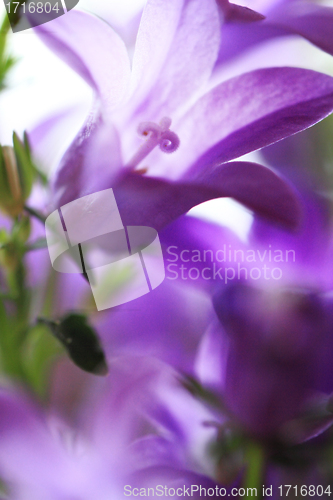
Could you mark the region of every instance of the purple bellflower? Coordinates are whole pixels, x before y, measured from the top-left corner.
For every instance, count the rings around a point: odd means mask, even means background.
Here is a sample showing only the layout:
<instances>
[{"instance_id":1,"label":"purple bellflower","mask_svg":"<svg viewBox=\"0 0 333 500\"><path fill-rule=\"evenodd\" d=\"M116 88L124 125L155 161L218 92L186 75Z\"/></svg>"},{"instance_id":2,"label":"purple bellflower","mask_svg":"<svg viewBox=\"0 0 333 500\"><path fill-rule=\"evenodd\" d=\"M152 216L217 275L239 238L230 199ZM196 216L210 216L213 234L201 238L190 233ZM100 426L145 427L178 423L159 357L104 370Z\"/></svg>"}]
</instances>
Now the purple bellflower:
<instances>
[{"instance_id":1,"label":"purple bellflower","mask_svg":"<svg viewBox=\"0 0 333 500\"><path fill-rule=\"evenodd\" d=\"M58 207L77 198L109 187L113 188L124 225L147 225L160 231L195 205L214 197L231 196L258 214L290 228L297 226L300 216L299 205L293 189L271 170L254 163L231 160L304 129L330 113L333 107L333 80L326 75L297 68L267 68L251 72L213 85L211 78L221 46L220 31L221 22L215 1L202 2L197 0L161 2L149 0L143 12L131 66L124 44L116 33L103 21L86 13L74 11L36 30L48 46L75 70L95 90L96 104L86 123L63 158L54 183L54 205ZM151 295L137 300L135 310L120 307L123 313L105 315L97 320L105 338L111 332L111 348L127 343L127 336L134 349L146 339L154 355L159 332L164 340L157 350L164 353L169 361L175 358L169 330L181 338L193 328L185 321L189 303L181 289L165 283ZM185 335L184 348L192 352L196 348L199 331L204 328L209 309L199 306L193 316L196 329L195 342L190 335ZM159 304L167 304L165 317L159 322L154 308ZM180 294L182 296L174 316L169 313ZM30 137L32 144L36 143L33 132ZM203 299L196 294L196 305ZM181 318L176 329L176 318ZM261 23L250 23L254 27Z\"/></svg>"},{"instance_id":2,"label":"purple bellflower","mask_svg":"<svg viewBox=\"0 0 333 500\"><path fill-rule=\"evenodd\" d=\"M311 404L322 394L326 394L326 399L333 390L332 363L332 306L330 302L311 290L284 290L264 291L243 283L234 284L216 294L214 298L215 310L230 340L225 376L224 398L227 406L248 432L259 437L294 444L304 441L318 434L333 422L333 415L328 411L323 411L323 415L311 414Z\"/></svg>"},{"instance_id":3,"label":"purple bellflower","mask_svg":"<svg viewBox=\"0 0 333 500\"><path fill-rule=\"evenodd\" d=\"M211 292L218 323L214 319L202 341L196 366L202 382L222 395L224 403L233 416L235 422L249 434L268 442L277 442L291 445L305 441L319 434L333 423L333 416L327 405L329 398L333 391L332 284L332 263L331 227L328 223L328 201L306 189L301 192L304 218L298 234L289 235L261 221L255 220L246 244L237 240L234 235L222 229L222 239L219 228L215 228L215 239L213 226L190 219L183 221L183 227L187 227L186 236L190 257L195 249L212 248L215 256L219 248L226 261L214 263L221 269L221 276L217 275L213 280L212 263L197 262L191 266L210 268L203 274L211 279L196 281ZM271 268L279 268L279 276L272 279ZM178 235L179 249L182 235ZM164 233L168 239L169 227Z\"/></svg>"},{"instance_id":4,"label":"purple bellflower","mask_svg":"<svg viewBox=\"0 0 333 500\"><path fill-rule=\"evenodd\" d=\"M154 488L161 484L159 497L169 497L163 488L190 488L191 484L216 488L216 483L208 477L209 466L201 463L204 453L204 445L213 431L201 424L212 416L204 407L179 388L173 371L153 359L132 357L113 361L110 379L81 380L79 404L67 421L59 412L60 406L53 403L48 410L41 408L25 394L9 387L0 389L0 475L6 487L7 499L23 500L28 499L41 500L47 498L51 500L79 499L83 500L121 498L133 490L133 497L139 490L142 496L147 496L147 488ZM62 386L60 391L65 394L68 374L73 382L73 373L62 366L59 371ZM168 413L166 402L169 398L179 407L178 416ZM199 494L195 492L192 496L199 499ZM191 425L187 426L191 414ZM146 488L146 495L140 488Z\"/></svg>"},{"instance_id":5,"label":"purple bellflower","mask_svg":"<svg viewBox=\"0 0 333 500\"><path fill-rule=\"evenodd\" d=\"M272 143L312 125L332 111L332 79L325 75L297 68L267 68L242 75L211 87L210 79L220 50L220 21L215 0L201 1L164 2L148 1L143 12L131 68L123 42L110 27L97 18L79 11L73 11L52 23L52 28L45 25L37 29L44 42L81 75L94 90L97 99L94 111L63 158L54 184L55 204L59 206L86 194L113 187L124 225L146 224L159 230L199 203L216 197L231 196L259 214L289 227L297 225L299 214L294 194L282 179L259 165L247 162L228 162L244 154Z\"/></svg>"}]
</instances>

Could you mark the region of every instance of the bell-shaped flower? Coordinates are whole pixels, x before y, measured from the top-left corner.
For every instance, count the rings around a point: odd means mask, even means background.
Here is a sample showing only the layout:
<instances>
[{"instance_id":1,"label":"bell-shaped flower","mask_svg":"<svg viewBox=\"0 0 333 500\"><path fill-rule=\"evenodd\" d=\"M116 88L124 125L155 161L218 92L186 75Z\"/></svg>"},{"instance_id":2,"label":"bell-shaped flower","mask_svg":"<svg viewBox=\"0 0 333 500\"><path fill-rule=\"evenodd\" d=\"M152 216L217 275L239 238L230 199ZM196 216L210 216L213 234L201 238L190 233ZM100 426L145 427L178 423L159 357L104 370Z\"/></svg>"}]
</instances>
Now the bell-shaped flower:
<instances>
[{"instance_id":1,"label":"bell-shaped flower","mask_svg":"<svg viewBox=\"0 0 333 500\"><path fill-rule=\"evenodd\" d=\"M8 499L61 500L78 497L82 500L120 498L139 495L147 496L148 488L153 488L157 496L164 498L171 496L167 493L170 488L190 489L192 483L215 488L216 483L208 477L209 467L200 465L200 454L212 431L203 425L203 421L209 418L209 412L181 390L172 370L153 359L133 357L113 361L110 378L90 380L64 365L59 366L54 378L50 405L48 409L43 408L28 395L11 387L0 387L0 476ZM182 415L182 420L189 423L189 411L194 411L196 415L191 417L191 425L185 428L184 422L179 421L165 410L160 397L164 391L166 397L185 409L188 402L187 415ZM195 491L192 498L199 498L199 494Z\"/></svg>"},{"instance_id":2,"label":"bell-shaped flower","mask_svg":"<svg viewBox=\"0 0 333 500\"><path fill-rule=\"evenodd\" d=\"M282 179L259 165L247 162L229 162L244 154L270 144L312 125L330 113L333 107L333 80L326 75L298 68L266 68L241 75L212 87L211 79L220 48L220 20L216 2L194 0L162 4L148 0L143 13L131 66L123 41L109 26L93 16L75 11L37 29L47 45L71 66L94 90L97 98L94 110L61 162L54 185L55 203L59 206L87 194L112 186L124 224L146 224L159 230L196 205L216 197L231 196L257 213L289 227L297 225L299 214L294 194ZM33 132L30 139L34 145Z\"/></svg>"}]
</instances>

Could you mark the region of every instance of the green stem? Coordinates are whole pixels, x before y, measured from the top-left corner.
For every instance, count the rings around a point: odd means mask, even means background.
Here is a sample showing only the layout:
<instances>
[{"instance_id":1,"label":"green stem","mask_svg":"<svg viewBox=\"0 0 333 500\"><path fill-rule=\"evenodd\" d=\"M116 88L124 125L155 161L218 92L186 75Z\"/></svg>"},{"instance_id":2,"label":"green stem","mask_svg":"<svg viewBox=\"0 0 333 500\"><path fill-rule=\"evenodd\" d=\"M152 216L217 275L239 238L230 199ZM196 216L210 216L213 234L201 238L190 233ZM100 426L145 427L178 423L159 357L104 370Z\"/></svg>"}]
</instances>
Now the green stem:
<instances>
[{"instance_id":1,"label":"green stem","mask_svg":"<svg viewBox=\"0 0 333 500\"><path fill-rule=\"evenodd\" d=\"M28 252L38 250L45 248L47 248L47 240L44 238L40 238L29 244L25 246L25 252Z\"/></svg>"},{"instance_id":2,"label":"green stem","mask_svg":"<svg viewBox=\"0 0 333 500\"><path fill-rule=\"evenodd\" d=\"M6 14L0 26L0 35L3 35L5 39L9 31L10 27L10 25L9 20L7 14ZM4 53L0 51L0 55L2 55ZM1 43L1 47L2 49L2 45Z\"/></svg>"},{"instance_id":3,"label":"green stem","mask_svg":"<svg viewBox=\"0 0 333 500\"><path fill-rule=\"evenodd\" d=\"M43 214L36 210L32 208L25 205L24 208L24 209L27 213L35 218L44 224L45 224L46 218Z\"/></svg>"},{"instance_id":4,"label":"green stem","mask_svg":"<svg viewBox=\"0 0 333 500\"><path fill-rule=\"evenodd\" d=\"M253 441L249 441L246 450L245 459L246 457L246 465L247 467L244 479L244 487L246 491L244 498L254 498L251 492L253 488L256 488L257 492L256 498L259 499L262 497L262 487L264 478L265 460L265 453L263 447L259 444Z\"/></svg>"}]
</instances>

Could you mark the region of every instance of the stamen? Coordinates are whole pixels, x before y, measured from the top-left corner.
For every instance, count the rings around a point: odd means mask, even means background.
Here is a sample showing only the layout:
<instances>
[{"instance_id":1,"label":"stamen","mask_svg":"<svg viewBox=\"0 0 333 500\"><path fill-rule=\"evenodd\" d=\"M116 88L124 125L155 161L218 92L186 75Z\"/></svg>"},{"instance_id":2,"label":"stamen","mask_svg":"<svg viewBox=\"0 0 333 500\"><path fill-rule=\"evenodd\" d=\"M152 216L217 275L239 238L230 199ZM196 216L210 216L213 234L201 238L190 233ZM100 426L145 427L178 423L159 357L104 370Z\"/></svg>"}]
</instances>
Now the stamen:
<instances>
[{"instance_id":1,"label":"stamen","mask_svg":"<svg viewBox=\"0 0 333 500\"><path fill-rule=\"evenodd\" d=\"M177 150L180 144L180 141L177 135L169 129L172 122L170 118L164 116L159 124L152 122L143 122L139 124L138 133L143 136L149 138L142 145L126 166L128 168L134 170L141 161L148 156L158 145L162 151L169 154Z\"/></svg>"}]
</instances>

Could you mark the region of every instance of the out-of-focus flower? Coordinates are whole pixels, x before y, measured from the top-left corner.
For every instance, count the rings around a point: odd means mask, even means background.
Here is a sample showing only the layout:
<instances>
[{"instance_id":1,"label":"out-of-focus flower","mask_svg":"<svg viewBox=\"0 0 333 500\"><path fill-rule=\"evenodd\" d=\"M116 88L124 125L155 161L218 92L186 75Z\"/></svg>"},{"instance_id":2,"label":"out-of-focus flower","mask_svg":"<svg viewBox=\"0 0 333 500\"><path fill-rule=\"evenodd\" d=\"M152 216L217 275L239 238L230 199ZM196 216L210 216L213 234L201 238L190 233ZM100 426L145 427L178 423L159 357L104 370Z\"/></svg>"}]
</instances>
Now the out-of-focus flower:
<instances>
[{"instance_id":1,"label":"out-of-focus flower","mask_svg":"<svg viewBox=\"0 0 333 500\"><path fill-rule=\"evenodd\" d=\"M216 294L214 300L216 312L230 340L228 358L226 367L224 395L227 405L247 431L257 436L294 443L300 442L313 436L333 422L333 416L324 412L321 419L315 413L312 420L302 420L314 399L321 392L327 395L333 391L332 354L332 308L330 302L311 291L284 290L267 292L242 284L228 287L224 292Z\"/></svg>"},{"instance_id":2,"label":"out-of-focus flower","mask_svg":"<svg viewBox=\"0 0 333 500\"><path fill-rule=\"evenodd\" d=\"M221 41L220 48L214 71L214 72L223 71L224 65L250 49L260 45L262 43L279 38L283 38L293 36L301 36L322 50L333 55L333 36L332 32L333 14L333 8L324 6L313 2L301 0L280 0L274 1L268 0L261 3L260 8L260 12L265 15L265 19L259 22L253 23L246 23L232 22L224 23L221 28Z\"/></svg>"},{"instance_id":3,"label":"out-of-focus flower","mask_svg":"<svg viewBox=\"0 0 333 500\"><path fill-rule=\"evenodd\" d=\"M219 264L223 273L229 268L229 279L209 280L214 306L220 325L213 321L202 343L197 365L203 381L220 391L226 405L234 416L236 422L249 434L266 440L294 444L304 441L320 433L332 423L332 415L326 407L328 396L333 390L332 302L330 294L332 287L332 277L329 272L332 252L331 243L331 228L327 219L327 203L317 195L302 191L305 219L299 234L287 236L283 231L271 230L268 224L255 222L246 244L231 238L224 231L224 244L227 250L225 262ZM273 267L279 267L279 280L272 279L266 273ZM286 249L292 253L292 258L286 260ZM188 225L190 235L192 225Z\"/></svg>"},{"instance_id":4,"label":"out-of-focus flower","mask_svg":"<svg viewBox=\"0 0 333 500\"><path fill-rule=\"evenodd\" d=\"M195 364L196 380L188 385L191 391L213 409L214 417L211 424L219 430L213 446L217 466L216 473L220 481L233 481L241 471L256 463L259 468L261 458L246 451L249 439L265 456L268 476L257 477L257 484L263 482L279 486L287 477L290 484L330 484L330 475L323 469L324 458L332 445L332 434L328 429L332 426L333 418L330 403L333 389L332 278L330 262L332 261L331 232L328 215L328 201L311 192L307 184L307 191L301 192L305 216L299 235L289 235L256 220L246 244L226 230L189 218L174 223L173 256L179 257L175 269L179 270L180 265L197 269L200 276L205 267L205 279L198 279L195 283L211 291L216 315L203 337ZM259 279L258 268L251 278L252 267L261 268L265 265L267 269L278 265L282 271L281 280L270 279L262 272ZM285 250L294 251L295 257L286 262ZM172 226L161 233L170 242ZM282 261L274 264L274 251L278 248L277 252ZM190 262L183 264L179 256L183 255ZM213 276L213 267L220 269L220 274ZM225 268L229 268L229 279L225 280ZM234 259L234 251L238 251L238 260ZM209 255L204 262L204 251ZM209 258L214 255L214 264Z\"/></svg>"},{"instance_id":5,"label":"out-of-focus flower","mask_svg":"<svg viewBox=\"0 0 333 500\"><path fill-rule=\"evenodd\" d=\"M76 10L54 21L51 29L45 25L37 29L44 41L91 85L98 97L97 108L64 157L55 182L55 199L58 206L86 194L112 186L124 224L145 224L160 229L199 203L216 197L231 196L260 214L291 227L297 223L298 218L295 200L287 185L270 171L254 163L228 161L304 129L330 113L332 108L331 79L325 75L294 68L268 68L245 74L220 84L210 90L210 80L220 46L220 24L216 3L212 0L204 3L194 0L187 2L169 2L163 5L149 0L144 10L138 34L131 73L125 48L118 36L100 20ZM136 137L137 129L146 140L144 144ZM157 146L164 151L173 155L162 155Z\"/></svg>"},{"instance_id":6,"label":"out-of-focus flower","mask_svg":"<svg viewBox=\"0 0 333 500\"><path fill-rule=\"evenodd\" d=\"M128 489L155 487L162 483L162 498L167 497L163 486L181 488L196 484L215 488L215 483L203 474L208 471L194 459L197 452L189 450L195 440L197 448L199 428L207 437L201 436L201 448L212 432L201 424L210 414L193 399L191 408L197 415L192 421L191 428L182 426L160 406L158 394L169 386L169 396L172 400L172 386L179 404L186 400L186 395L177 394L175 374L159 363L150 358L118 358L113 363L110 378L81 383L84 395L67 424L57 411L61 408L52 405L52 410L46 411L40 408L21 392L6 387L0 390L0 474L10 499L63 500L70 498L83 500L121 498ZM73 373L62 366L59 372L60 393L65 394L68 374L74 382ZM155 419L147 416L154 413Z\"/></svg>"}]
</instances>

